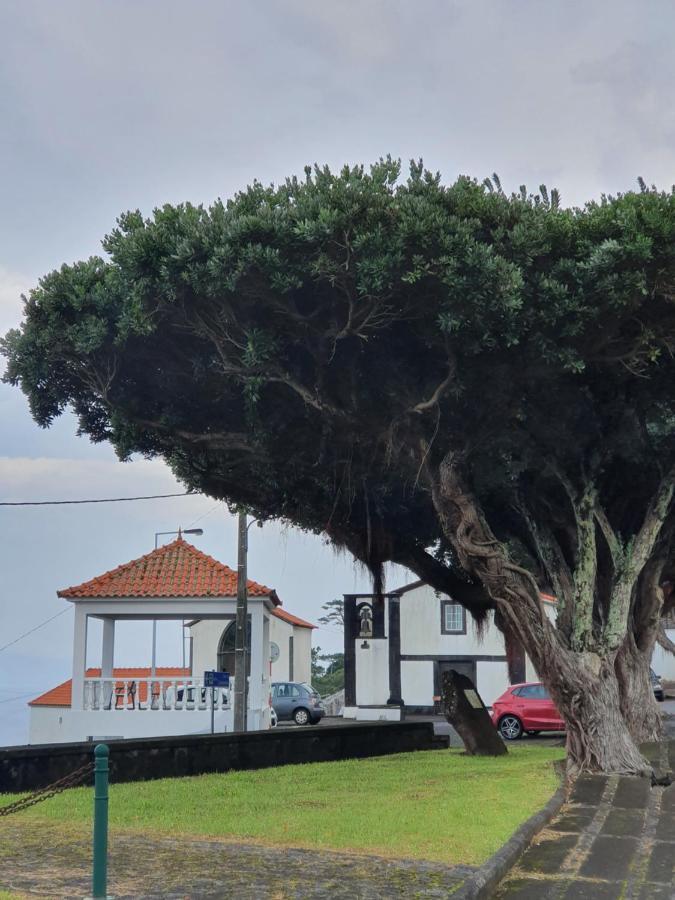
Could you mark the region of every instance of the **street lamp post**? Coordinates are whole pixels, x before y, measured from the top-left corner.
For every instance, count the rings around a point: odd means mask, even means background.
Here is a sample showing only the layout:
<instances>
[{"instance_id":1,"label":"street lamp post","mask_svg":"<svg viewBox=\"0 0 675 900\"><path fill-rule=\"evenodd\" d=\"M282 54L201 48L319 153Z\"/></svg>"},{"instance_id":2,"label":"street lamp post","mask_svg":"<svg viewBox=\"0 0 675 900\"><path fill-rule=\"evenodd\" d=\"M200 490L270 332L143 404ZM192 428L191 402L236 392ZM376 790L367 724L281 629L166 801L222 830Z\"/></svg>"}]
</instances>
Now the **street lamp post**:
<instances>
[{"instance_id":1,"label":"street lamp post","mask_svg":"<svg viewBox=\"0 0 675 900\"><path fill-rule=\"evenodd\" d=\"M159 536L188 534L193 535L203 535L203 529L199 528L182 530L161 532L155 532L155 550L158 549L158 540ZM156 673L156 664L157 622L154 618L152 621L152 650L151 677L155 677ZM184 633L185 623L183 619L181 627L181 638L183 662L183 670L185 667L185 635Z\"/></svg>"}]
</instances>

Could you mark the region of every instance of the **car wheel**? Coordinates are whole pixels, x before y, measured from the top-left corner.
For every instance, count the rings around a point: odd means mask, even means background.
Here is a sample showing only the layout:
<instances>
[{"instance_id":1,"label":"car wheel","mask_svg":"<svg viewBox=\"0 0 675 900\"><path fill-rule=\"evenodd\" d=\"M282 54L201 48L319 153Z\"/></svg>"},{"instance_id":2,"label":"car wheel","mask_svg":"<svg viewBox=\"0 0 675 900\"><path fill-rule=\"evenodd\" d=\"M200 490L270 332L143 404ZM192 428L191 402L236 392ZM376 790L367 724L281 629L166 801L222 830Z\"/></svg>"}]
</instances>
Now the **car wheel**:
<instances>
[{"instance_id":1,"label":"car wheel","mask_svg":"<svg viewBox=\"0 0 675 900\"><path fill-rule=\"evenodd\" d=\"M505 740L510 741L516 740L521 738L523 733L523 728L521 722L516 716L510 715L506 715L499 720L499 731L501 735Z\"/></svg>"},{"instance_id":2,"label":"car wheel","mask_svg":"<svg viewBox=\"0 0 675 900\"><path fill-rule=\"evenodd\" d=\"M528 730L527 732L528 736L536 736L540 734L540 731L536 730Z\"/></svg>"},{"instance_id":3,"label":"car wheel","mask_svg":"<svg viewBox=\"0 0 675 900\"><path fill-rule=\"evenodd\" d=\"M297 725L307 725L310 719L309 714L307 710L303 708L299 708L294 712L293 719Z\"/></svg>"}]
</instances>

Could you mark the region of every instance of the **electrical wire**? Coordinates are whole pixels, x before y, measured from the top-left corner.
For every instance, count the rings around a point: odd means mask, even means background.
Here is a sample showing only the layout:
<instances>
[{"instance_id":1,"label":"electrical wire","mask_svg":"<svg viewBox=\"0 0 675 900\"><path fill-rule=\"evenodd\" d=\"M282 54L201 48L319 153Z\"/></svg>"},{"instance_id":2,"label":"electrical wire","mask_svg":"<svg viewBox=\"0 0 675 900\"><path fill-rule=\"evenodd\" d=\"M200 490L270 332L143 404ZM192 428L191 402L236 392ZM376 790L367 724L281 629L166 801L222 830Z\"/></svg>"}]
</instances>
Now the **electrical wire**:
<instances>
[{"instance_id":1,"label":"electrical wire","mask_svg":"<svg viewBox=\"0 0 675 900\"><path fill-rule=\"evenodd\" d=\"M44 626L55 619L69 611L73 607L68 606L49 618L45 620L26 632L20 635L16 638L8 643L0 647L0 652L3 651Z\"/></svg>"},{"instance_id":2,"label":"electrical wire","mask_svg":"<svg viewBox=\"0 0 675 900\"><path fill-rule=\"evenodd\" d=\"M16 502L0 501L0 506L7 507L40 506L73 505L96 503L127 502L131 501L160 499L187 496L200 496L199 492L190 491L186 492L158 495L94 499L70 500L42 501L30 501Z\"/></svg>"},{"instance_id":3,"label":"electrical wire","mask_svg":"<svg viewBox=\"0 0 675 900\"><path fill-rule=\"evenodd\" d=\"M13 696L15 697L0 700L0 704L5 703L14 702L18 700L24 699L27 697L33 696L35 692L32 692L24 694Z\"/></svg>"},{"instance_id":4,"label":"electrical wire","mask_svg":"<svg viewBox=\"0 0 675 900\"><path fill-rule=\"evenodd\" d=\"M211 514L223 504L220 500L219 502L208 511L200 516L188 525L187 528L190 529L196 524Z\"/></svg>"}]
</instances>

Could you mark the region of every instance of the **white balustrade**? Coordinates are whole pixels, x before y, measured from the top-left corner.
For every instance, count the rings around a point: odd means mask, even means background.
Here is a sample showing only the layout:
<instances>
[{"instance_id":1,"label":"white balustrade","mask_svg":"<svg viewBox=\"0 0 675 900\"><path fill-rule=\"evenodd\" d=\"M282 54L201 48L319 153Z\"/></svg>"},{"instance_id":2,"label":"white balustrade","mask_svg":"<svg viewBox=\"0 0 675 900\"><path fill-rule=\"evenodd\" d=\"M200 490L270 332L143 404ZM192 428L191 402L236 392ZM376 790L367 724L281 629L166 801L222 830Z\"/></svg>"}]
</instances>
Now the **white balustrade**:
<instances>
[{"instance_id":1,"label":"white balustrade","mask_svg":"<svg viewBox=\"0 0 675 900\"><path fill-rule=\"evenodd\" d=\"M204 678L168 678L164 677L144 678L109 678L97 677L84 679L84 709L89 710L130 712L140 710L186 711L201 710L223 710L230 709L230 689L204 687Z\"/></svg>"}]
</instances>

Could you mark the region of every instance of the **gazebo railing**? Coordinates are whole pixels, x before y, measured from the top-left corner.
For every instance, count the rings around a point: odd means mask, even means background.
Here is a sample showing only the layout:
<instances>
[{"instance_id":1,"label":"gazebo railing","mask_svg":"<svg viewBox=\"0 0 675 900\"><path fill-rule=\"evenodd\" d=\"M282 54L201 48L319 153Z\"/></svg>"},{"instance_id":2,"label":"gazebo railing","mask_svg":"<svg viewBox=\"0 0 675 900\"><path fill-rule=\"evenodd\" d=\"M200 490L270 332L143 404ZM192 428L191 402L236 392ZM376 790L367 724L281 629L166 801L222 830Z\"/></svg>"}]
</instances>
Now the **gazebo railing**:
<instances>
[{"instance_id":1,"label":"gazebo railing","mask_svg":"<svg viewBox=\"0 0 675 900\"><path fill-rule=\"evenodd\" d=\"M230 690L221 688L212 689L204 686L204 678L176 678L156 677L142 678L97 677L84 679L83 710L108 711L112 710L125 711L143 710L186 711L196 710L225 709L230 709Z\"/></svg>"}]
</instances>

